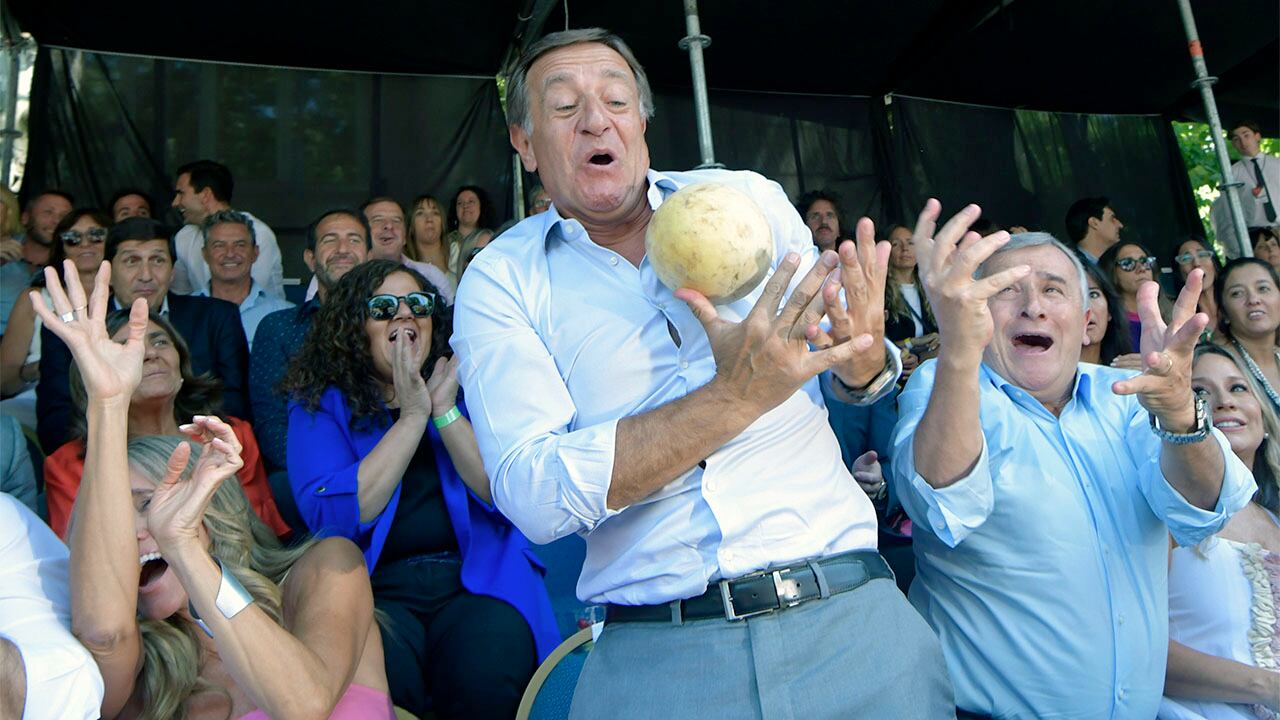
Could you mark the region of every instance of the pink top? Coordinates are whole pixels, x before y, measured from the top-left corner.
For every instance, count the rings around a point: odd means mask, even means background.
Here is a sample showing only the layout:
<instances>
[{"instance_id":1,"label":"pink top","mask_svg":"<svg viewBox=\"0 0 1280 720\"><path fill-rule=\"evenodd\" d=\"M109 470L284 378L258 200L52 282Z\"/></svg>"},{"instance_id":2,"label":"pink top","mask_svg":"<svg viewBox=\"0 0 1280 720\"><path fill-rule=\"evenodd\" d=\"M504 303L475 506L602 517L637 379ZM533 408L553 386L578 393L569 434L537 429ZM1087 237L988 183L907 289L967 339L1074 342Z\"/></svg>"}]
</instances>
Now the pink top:
<instances>
[{"instance_id":1,"label":"pink top","mask_svg":"<svg viewBox=\"0 0 1280 720\"><path fill-rule=\"evenodd\" d=\"M330 716L330 720L362 720L366 719L377 720L393 720L395 716L394 708L389 696L377 690L353 683L347 689ZM255 710L243 716L238 720L270 720L268 715L262 710Z\"/></svg>"}]
</instances>

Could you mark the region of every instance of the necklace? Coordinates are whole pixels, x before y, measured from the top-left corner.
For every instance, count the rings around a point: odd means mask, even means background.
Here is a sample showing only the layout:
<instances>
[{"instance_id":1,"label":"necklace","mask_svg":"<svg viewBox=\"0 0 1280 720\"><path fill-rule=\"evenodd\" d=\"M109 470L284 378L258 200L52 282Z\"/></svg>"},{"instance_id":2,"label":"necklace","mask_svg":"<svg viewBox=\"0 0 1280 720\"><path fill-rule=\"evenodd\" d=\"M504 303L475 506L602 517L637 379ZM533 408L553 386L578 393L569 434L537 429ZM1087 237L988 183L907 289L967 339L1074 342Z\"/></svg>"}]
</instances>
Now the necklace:
<instances>
[{"instance_id":1,"label":"necklace","mask_svg":"<svg viewBox=\"0 0 1280 720\"><path fill-rule=\"evenodd\" d=\"M1231 340L1234 347L1240 354L1244 360L1250 372L1261 385L1275 407L1280 408L1280 395L1270 383L1261 369L1256 363L1249 353L1236 338L1232 336ZM1278 364L1280 362L1280 349L1275 353Z\"/></svg>"}]
</instances>

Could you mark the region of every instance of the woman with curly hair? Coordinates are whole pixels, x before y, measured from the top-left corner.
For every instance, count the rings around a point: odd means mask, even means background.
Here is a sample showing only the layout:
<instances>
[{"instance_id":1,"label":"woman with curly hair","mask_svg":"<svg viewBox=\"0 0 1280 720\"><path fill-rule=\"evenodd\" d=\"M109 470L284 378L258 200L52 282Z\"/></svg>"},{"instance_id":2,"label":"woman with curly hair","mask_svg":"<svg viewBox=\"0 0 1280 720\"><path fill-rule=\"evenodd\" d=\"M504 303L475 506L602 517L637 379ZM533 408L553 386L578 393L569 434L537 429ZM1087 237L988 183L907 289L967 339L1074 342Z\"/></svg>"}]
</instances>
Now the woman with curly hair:
<instances>
[{"instance_id":1,"label":"woman with curly hair","mask_svg":"<svg viewBox=\"0 0 1280 720\"><path fill-rule=\"evenodd\" d=\"M44 325L67 344L80 371L87 399L86 469L70 533L72 630L96 660L105 685L101 716L151 719L212 718L264 719L268 717L394 718L389 699L368 579L359 550L346 539L332 538L282 549L272 532L256 519L236 482L226 482L242 466L241 445L231 427L214 416L197 416L180 428L198 447L180 437L129 437L129 410L136 388L143 384L148 326L146 300L133 302L123 342L106 333L110 264L104 262L89 299L69 262L66 293L52 268L45 271L53 308L32 297Z\"/></svg>"},{"instance_id":2,"label":"woman with curly hair","mask_svg":"<svg viewBox=\"0 0 1280 720\"><path fill-rule=\"evenodd\" d=\"M151 313L144 342L143 379L135 389L129 403L127 432L130 438L151 435L179 435L180 424L197 415L217 415L221 413L221 382L209 374L195 375L192 369L189 347L177 331L162 315ZM75 412L71 415L70 440L49 455L44 461L43 470L47 493L50 527L64 540L84 470L86 426L88 399L79 367L72 363L69 380ZM256 515L279 536L291 531L279 513L272 496L267 475L252 428L248 422L228 415L224 419L240 442L243 464L237 474L241 487ZM106 317L107 334L120 342L128 336L129 311L119 310Z\"/></svg>"},{"instance_id":3,"label":"woman with curly hair","mask_svg":"<svg viewBox=\"0 0 1280 720\"><path fill-rule=\"evenodd\" d=\"M428 709L443 718L512 718L524 687L540 661L559 641L540 567L523 536L494 507L475 435L458 398L457 359L448 359L453 310L440 301L439 291L415 271L389 261L369 261L348 272L337 284L315 318L304 345L293 358L284 387L291 396L288 439L289 477L300 512L312 530L335 533L354 540L365 553L377 608L389 618L383 631L388 681L395 703L419 715Z\"/></svg>"},{"instance_id":4,"label":"woman with curly hair","mask_svg":"<svg viewBox=\"0 0 1280 720\"><path fill-rule=\"evenodd\" d=\"M1235 514L1221 531L1194 547L1177 547L1171 550L1169 576L1169 650L1164 697L1158 717L1170 720L1241 720L1245 718L1276 718L1280 708L1280 660L1274 651L1280 639L1280 625L1275 604L1280 595L1280 515L1280 420L1260 395L1241 358L1229 349L1203 342L1196 348L1192 372L1192 389L1206 401L1215 425L1227 439L1233 452L1251 469L1258 489L1250 504Z\"/></svg>"}]
</instances>

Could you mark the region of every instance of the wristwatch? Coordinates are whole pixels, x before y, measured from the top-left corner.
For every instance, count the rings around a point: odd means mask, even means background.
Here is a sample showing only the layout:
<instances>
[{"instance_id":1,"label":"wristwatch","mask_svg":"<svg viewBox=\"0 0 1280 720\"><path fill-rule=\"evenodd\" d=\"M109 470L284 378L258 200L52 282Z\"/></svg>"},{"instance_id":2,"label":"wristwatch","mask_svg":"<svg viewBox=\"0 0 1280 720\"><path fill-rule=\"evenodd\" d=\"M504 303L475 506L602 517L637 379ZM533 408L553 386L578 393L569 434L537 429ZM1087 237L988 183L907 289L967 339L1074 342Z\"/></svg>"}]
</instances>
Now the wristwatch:
<instances>
[{"instance_id":1,"label":"wristwatch","mask_svg":"<svg viewBox=\"0 0 1280 720\"><path fill-rule=\"evenodd\" d=\"M1171 444L1180 445L1197 443L1207 438L1210 433L1211 422L1206 404L1203 398L1197 395L1195 399L1195 426L1190 433L1176 433L1168 431L1161 427L1155 414L1149 413L1150 424L1153 433L1163 441Z\"/></svg>"},{"instance_id":2,"label":"wristwatch","mask_svg":"<svg viewBox=\"0 0 1280 720\"><path fill-rule=\"evenodd\" d=\"M893 382L898 376L898 365L886 349L885 368L866 385L860 388L854 388L845 383L836 373L832 372L831 377L837 388L847 395L851 404L862 404L868 399L876 396L889 384Z\"/></svg>"}]
</instances>

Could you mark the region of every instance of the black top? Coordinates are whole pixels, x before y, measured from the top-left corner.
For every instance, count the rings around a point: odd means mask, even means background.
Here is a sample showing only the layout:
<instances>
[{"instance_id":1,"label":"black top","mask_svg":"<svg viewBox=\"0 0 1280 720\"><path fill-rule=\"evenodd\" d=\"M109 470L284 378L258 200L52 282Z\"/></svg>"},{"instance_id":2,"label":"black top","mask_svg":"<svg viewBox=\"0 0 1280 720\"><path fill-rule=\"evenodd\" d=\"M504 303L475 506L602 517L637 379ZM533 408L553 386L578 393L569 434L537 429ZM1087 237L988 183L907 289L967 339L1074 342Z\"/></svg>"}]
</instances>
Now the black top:
<instances>
[{"instance_id":1,"label":"black top","mask_svg":"<svg viewBox=\"0 0 1280 720\"><path fill-rule=\"evenodd\" d=\"M379 565L415 556L458 550L456 538L442 493L431 440L424 434L401 480L401 495L392 524L379 559ZM399 410L392 410L393 421L399 418Z\"/></svg>"}]
</instances>

